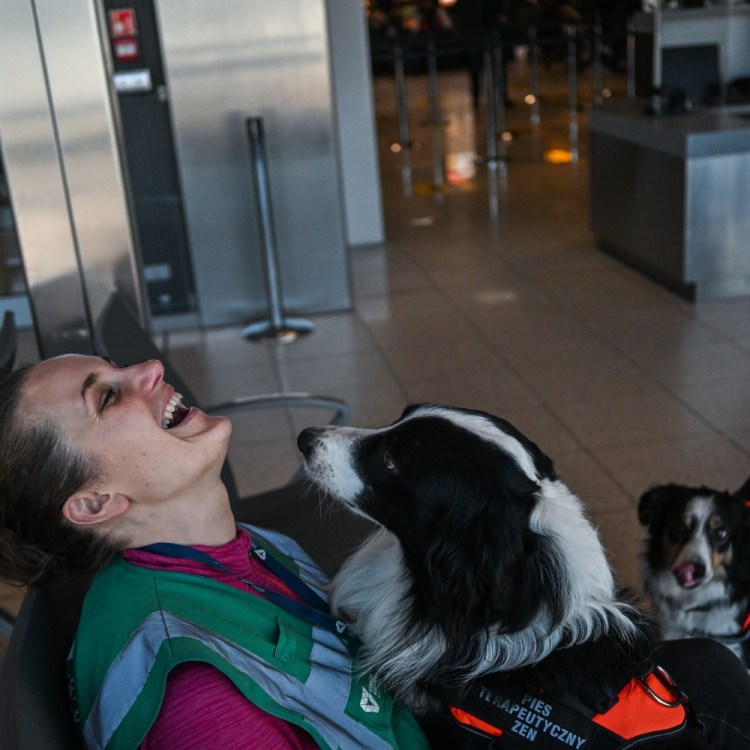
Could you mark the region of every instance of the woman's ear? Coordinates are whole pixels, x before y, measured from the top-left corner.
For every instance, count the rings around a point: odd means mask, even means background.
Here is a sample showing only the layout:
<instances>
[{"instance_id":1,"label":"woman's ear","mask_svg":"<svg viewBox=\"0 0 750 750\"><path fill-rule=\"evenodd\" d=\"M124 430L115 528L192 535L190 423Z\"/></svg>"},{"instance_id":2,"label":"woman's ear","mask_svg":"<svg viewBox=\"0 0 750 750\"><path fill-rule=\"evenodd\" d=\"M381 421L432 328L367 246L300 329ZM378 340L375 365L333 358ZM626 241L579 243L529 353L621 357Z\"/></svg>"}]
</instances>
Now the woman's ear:
<instances>
[{"instance_id":1,"label":"woman's ear","mask_svg":"<svg viewBox=\"0 0 750 750\"><path fill-rule=\"evenodd\" d=\"M129 506L129 502L126 496L121 494L99 494L90 492L88 493L78 493L67 499L63 506L62 512L65 518L72 523L85 526L96 524L111 520L120 516L126 512Z\"/></svg>"}]
</instances>

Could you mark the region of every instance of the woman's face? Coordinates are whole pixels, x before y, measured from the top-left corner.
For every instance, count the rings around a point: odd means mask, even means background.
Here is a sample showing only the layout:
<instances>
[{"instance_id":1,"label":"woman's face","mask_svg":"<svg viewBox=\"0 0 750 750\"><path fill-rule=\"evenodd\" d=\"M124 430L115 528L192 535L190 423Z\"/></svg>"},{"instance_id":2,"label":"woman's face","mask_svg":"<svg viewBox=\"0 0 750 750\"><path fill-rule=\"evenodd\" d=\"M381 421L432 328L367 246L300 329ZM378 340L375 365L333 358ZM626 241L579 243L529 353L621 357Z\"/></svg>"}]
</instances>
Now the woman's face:
<instances>
[{"instance_id":1,"label":"woman's face","mask_svg":"<svg viewBox=\"0 0 750 750\"><path fill-rule=\"evenodd\" d=\"M20 408L25 418L50 421L58 426L68 445L99 462L106 487L96 489L120 493L134 500L159 502L202 487L205 479L212 481L218 479L231 432L231 424L227 418L209 416L193 406L185 417L184 409L177 407L175 417L169 416L175 405L175 390L163 380L163 366L155 360L121 369L101 358L77 355L68 355L41 362L29 371Z\"/></svg>"}]
</instances>

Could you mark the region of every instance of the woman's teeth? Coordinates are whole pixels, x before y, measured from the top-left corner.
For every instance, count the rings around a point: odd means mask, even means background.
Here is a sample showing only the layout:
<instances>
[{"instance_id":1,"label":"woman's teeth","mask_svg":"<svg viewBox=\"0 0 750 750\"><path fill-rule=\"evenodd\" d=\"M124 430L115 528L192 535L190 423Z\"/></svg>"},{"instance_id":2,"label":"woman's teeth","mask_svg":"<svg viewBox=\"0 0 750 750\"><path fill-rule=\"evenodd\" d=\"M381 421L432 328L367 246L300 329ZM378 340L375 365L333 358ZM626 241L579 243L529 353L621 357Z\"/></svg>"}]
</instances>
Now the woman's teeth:
<instances>
[{"instance_id":1,"label":"woman's teeth","mask_svg":"<svg viewBox=\"0 0 750 750\"><path fill-rule=\"evenodd\" d=\"M175 413L180 405L183 397L180 393L175 392L170 399L165 409L162 421L162 428L169 429L173 422Z\"/></svg>"}]
</instances>

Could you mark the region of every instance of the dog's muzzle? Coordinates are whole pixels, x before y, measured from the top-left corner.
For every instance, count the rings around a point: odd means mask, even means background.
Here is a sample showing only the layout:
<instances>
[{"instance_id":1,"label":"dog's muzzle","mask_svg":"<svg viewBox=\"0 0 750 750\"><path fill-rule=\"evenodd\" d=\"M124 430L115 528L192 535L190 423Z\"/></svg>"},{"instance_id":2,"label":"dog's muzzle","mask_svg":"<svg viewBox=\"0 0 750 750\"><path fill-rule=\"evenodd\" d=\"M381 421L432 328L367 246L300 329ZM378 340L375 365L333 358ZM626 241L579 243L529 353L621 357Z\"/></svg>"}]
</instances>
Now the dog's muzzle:
<instances>
[{"instance_id":1,"label":"dog's muzzle","mask_svg":"<svg viewBox=\"0 0 750 750\"><path fill-rule=\"evenodd\" d=\"M321 435L325 430L325 428L313 427L306 428L300 432L297 438L297 444L298 448L307 461L308 460L314 449Z\"/></svg>"},{"instance_id":2,"label":"dog's muzzle","mask_svg":"<svg viewBox=\"0 0 750 750\"><path fill-rule=\"evenodd\" d=\"M364 486L354 466L354 449L357 442L358 431L351 428L329 426L321 428L306 428L298 435L297 445L304 458L307 476L330 495L348 504L354 503Z\"/></svg>"}]
</instances>

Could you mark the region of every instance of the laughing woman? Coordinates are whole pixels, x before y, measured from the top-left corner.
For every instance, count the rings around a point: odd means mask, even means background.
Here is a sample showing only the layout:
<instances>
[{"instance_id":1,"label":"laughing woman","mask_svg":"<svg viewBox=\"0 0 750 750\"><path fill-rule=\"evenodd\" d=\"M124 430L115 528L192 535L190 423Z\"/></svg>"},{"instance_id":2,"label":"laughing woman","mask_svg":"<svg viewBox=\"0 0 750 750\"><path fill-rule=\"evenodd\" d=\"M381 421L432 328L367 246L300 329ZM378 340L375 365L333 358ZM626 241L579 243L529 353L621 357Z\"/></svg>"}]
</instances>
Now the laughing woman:
<instances>
[{"instance_id":1,"label":"laughing woman","mask_svg":"<svg viewBox=\"0 0 750 750\"><path fill-rule=\"evenodd\" d=\"M231 422L183 405L156 360L121 369L99 358L73 355L51 359L14 373L0 385L0 577L23 584L41 584L68 570L96 574L86 598L70 663L76 714L86 747L93 748L361 748L427 748L427 743L411 714L351 667L353 646L341 624L330 615L322 593L324 575L289 538L236 525L220 475L231 431Z\"/></svg>"}]
</instances>

